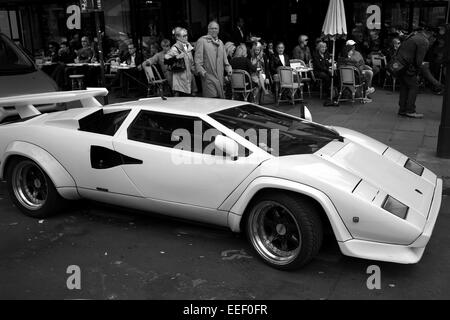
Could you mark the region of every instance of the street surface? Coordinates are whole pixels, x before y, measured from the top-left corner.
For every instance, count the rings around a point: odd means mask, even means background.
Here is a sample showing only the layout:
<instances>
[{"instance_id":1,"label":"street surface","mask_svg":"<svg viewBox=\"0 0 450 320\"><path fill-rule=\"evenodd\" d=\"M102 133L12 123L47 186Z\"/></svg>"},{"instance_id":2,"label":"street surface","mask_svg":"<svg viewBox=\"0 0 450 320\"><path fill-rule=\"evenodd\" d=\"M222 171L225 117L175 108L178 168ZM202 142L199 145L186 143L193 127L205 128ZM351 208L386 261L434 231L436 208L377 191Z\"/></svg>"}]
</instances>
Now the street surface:
<instances>
[{"instance_id":1,"label":"street surface","mask_svg":"<svg viewBox=\"0 0 450 320\"><path fill-rule=\"evenodd\" d=\"M50 219L36 220L23 215L10 203L5 183L0 183L0 299L274 299L450 299L450 191L449 187L450 161L436 158L434 154L442 97L420 95L418 111L426 111L424 120L399 119L396 115L396 96L381 91L374 95L374 103L365 106L346 104L338 108L323 108L318 100L312 100L311 110L316 121L328 124L334 123L364 132L417 159L444 179L446 188L441 210L433 235L421 261L415 265L402 265L362 260L342 256L332 236L326 239L317 258L304 268L293 272L278 271L267 266L255 256L243 235L235 234L227 230L151 215L145 215L89 202L75 202L64 212ZM72 264L81 268L81 290L69 290L65 284L69 275L66 271ZM365 284L368 278L367 267L377 265L381 270L381 290L369 290ZM294 108L282 106L281 111L296 112Z\"/></svg>"}]
</instances>

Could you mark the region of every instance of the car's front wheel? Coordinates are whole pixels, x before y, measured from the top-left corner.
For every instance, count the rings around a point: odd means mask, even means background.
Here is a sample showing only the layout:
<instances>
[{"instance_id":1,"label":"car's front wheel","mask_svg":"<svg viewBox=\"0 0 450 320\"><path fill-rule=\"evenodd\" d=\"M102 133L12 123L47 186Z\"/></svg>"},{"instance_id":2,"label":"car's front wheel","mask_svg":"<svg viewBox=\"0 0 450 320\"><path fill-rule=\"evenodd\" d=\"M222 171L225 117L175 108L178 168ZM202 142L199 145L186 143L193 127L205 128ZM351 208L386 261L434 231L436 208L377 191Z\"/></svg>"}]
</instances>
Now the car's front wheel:
<instances>
[{"instance_id":1,"label":"car's front wheel","mask_svg":"<svg viewBox=\"0 0 450 320\"><path fill-rule=\"evenodd\" d=\"M245 220L247 237L255 250L262 259L268 264L273 267L284 270L290 270L300 268L311 260L319 251L322 241L323 235L322 224L316 208L310 201L296 196L279 192L271 192L258 197L253 203Z\"/></svg>"},{"instance_id":2,"label":"car's front wheel","mask_svg":"<svg viewBox=\"0 0 450 320\"><path fill-rule=\"evenodd\" d=\"M26 215L36 218L44 218L56 213L61 207L63 200L57 192L53 183L49 177L34 161L24 158L15 158L9 163L6 174L7 188L10 197L15 205Z\"/></svg>"}]
</instances>

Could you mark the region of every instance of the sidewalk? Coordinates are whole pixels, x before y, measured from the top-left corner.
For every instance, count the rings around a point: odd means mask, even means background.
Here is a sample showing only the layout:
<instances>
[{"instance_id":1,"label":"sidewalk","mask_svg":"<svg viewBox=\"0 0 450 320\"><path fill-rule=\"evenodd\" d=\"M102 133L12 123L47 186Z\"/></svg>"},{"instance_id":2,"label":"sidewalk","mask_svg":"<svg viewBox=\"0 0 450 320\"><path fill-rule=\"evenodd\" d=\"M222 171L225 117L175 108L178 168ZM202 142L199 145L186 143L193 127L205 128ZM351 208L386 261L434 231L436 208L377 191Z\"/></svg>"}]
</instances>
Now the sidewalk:
<instances>
[{"instance_id":1,"label":"sidewalk","mask_svg":"<svg viewBox=\"0 0 450 320\"><path fill-rule=\"evenodd\" d=\"M443 97L427 93L420 93L417 100L417 112L424 113L424 119L411 119L398 116L398 89L395 94L391 91L378 89L372 96L373 102L364 105L357 102L352 106L351 102L341 103L340 107L323 107L323 102L314 95L311 99L305 92L305 102L311 112L315 122L327 125L341 126L361 132L388 145L418 161L444 179L444 187L450 188L450 159L441 159L436 156L437 145ZM299 105L293 106L285 102L279 107L272 105L267 106L281 111L293 114L299 114ZM122 99L110 98L111 103L124 101Z\"/></svg>"}]
</instances>

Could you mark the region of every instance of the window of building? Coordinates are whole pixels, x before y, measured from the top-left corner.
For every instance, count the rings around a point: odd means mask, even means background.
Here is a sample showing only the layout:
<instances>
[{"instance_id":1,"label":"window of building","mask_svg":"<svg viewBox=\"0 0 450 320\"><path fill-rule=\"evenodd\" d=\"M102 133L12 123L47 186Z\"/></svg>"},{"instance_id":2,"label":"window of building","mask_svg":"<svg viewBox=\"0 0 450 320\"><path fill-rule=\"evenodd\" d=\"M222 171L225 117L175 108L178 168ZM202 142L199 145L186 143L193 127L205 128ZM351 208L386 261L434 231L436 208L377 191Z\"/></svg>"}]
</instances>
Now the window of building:
<instances>
[{"instance_id":1,"label":"window of building","mask_svg":"<svg viewBox=\"0 0 450 320\"><path fill-rule=\"evenodd\" d=\"M409 30L410 16L411 15L410 8L410 4L402 2L384 2L384 8L383 12L385 16L384 15L385 26L389 28L390 27L395 28L399 30Z\"/></svg>"},{"instance_id":2,"label":"window of building","mask_svg":"<svg viewBox=\"0 0 450 320\"><path fill-rule=\"evenodd\" d=\"M105 33L107 38L117 41L119 41L121 34L128 34L131 32L130 27L130 20L131 18L129 2L128 0L108 0L101 3L103 4L105 27Z\"/></svg>"},{"instance_id":3,"label":"window of building","mask_svg":"<svg viewBox=\"0 0 450 320\"><path fill-rule=\"evenodd\" d=\"M420 20L426 24L433 27L437 27L445 24L446 22L447 10L447 6L443 5L441 6L425 6L421 8L420 9Z\"/></svg>"}]
</instances>

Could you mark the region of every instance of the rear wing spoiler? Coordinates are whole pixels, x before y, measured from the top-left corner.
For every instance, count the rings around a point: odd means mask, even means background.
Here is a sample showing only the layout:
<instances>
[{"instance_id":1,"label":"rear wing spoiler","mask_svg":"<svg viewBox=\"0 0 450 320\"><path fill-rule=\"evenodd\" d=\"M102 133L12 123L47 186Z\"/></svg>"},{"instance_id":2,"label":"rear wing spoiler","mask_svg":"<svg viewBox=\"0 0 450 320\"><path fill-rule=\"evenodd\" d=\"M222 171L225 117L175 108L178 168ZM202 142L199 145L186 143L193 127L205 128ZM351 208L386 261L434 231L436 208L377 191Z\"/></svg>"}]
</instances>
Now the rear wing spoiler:
<instances>
[{"instance_id":1,"label":"rear wing spoiler","mask_svg":"<svg viewBox=\"0 0 450 320\"><path fill-rule=\"evenodd\" d=\"M9 107L14 106L21 118L25 118L35 116L42 113L33 105L64 103L76 101L80 101L83 108L96 107L102 107L102 104L94 97L99 96L106 96L109 91L105 88L87 88L86 90L66 91L62 91L43 93L14 96L0 98L0 107L8 106Z\"/></svg>"}]
</instances>

